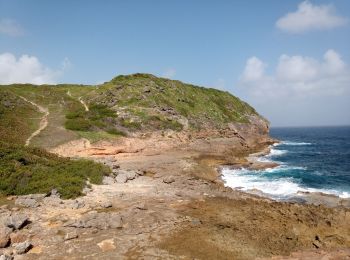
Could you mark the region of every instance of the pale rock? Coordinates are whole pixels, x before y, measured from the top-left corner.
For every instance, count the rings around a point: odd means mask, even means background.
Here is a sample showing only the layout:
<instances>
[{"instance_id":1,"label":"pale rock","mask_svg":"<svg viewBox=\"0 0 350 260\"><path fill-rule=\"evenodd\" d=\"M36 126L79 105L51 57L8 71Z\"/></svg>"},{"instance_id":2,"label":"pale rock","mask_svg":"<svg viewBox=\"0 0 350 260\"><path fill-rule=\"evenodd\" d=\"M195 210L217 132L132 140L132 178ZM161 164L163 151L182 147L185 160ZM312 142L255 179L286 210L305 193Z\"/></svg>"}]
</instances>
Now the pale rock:
<instances>
[{"instance_id":1,"label":"pale rock","mask_svg":"<svg viewBox=\"0 0 350 260\"><path fill-rule=\"evenodd\" d=\"M126 174L118 174L116 178L115 179L117 183L126 183L128 179Z\"/></svg>"},{"instance_id":2,"label":"pale rock","mask_svg":"<svg viewBox=\"0 0 350 260\"><path fill-rule=\"evenodd\" d=\"M175 178L172 176L165 176L167 177L163 178L163 182L167 184L169 184L175 182Z\"/></svg>"},{"instance_id":3,"label":"pale rock","mask_svg":"<svg viewBox=\"0 0 350 260\"><path fill-rule=\"evenodd\" d=\"M104 176L102 182L102 184L106 185L110 185L115 183L115 181L112 177L108 176Z\"/></svg>"},{"instance_id":4,"label":"pale rock","mask_svg":"<svg viewBox=\"0 0 350 260\"><path fill-rule=\"evenodd\" d=\"M23 254L27 252L32 246L32 244L28 241L24 241L26 242L18 243L14 243L12 246L14 247L17 254Z\"/></svg>"},{"instance_id":5,"label":"pale rock","mask_svg":"<svg viewBox=\"0 0 350 260\"><path fill-rule=\"evenodd\" d=\"M13 230L11 228L5 227L0 227L0 248L4 248L4 247L8 246L8 245L10 241L10 235Z\"/></svg>"}]
</instances>

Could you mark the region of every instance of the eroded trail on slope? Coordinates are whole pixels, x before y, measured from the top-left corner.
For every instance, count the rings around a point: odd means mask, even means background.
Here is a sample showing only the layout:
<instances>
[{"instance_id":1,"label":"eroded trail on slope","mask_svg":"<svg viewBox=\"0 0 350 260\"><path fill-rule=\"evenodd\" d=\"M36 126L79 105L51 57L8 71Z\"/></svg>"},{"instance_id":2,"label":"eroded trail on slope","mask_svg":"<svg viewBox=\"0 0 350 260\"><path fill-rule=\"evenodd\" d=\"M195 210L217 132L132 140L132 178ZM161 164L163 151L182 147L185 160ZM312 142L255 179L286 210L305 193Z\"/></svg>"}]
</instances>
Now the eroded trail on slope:
<instances>
[{"instance_id":1,"label":"eroded trail on slope","mask_svg":"<svg viewBox=\"0 0 350 260\"><path fill-rule=\"evenodd\" d=\"M41 106L29 100L22 96L19 97L36 107L39 111L40 112L44 114L40 121L39 128L30 135L27 139L25 143L25 146L28 146L33 138L36 136L47 127L48 123L48 117L50 113L49 113L48 109Z\"/></svg>"},{"instance_id":2,"label":"eroded trail on slope","mask_svg":"<svg viewBox=\"0 0 350 260\"><path fill-rule=\"evenodd\" d=\"M82 99L82 97L79 97L78 100L84 107L85 111L89 111L89 109L87 105ZM67 91L67 95L73 98L73 97L70 92L71 91Z\"/></svg>"}]
</instances>

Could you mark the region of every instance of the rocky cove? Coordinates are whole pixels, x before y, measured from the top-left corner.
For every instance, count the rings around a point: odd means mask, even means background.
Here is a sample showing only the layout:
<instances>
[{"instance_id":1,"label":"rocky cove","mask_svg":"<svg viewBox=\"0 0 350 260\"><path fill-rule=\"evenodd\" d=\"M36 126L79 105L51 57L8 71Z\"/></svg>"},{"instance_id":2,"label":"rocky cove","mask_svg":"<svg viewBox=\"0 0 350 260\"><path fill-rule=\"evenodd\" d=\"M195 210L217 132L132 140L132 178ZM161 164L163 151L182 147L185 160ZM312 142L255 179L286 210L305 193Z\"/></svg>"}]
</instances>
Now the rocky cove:
<instances>
[{"instance_id":1,"label":"rocky cove","mask_svg":"<svg viewBox=\"0 0 350 260\"><path fill-rule=\"evenodd\" d=\"M180 259L254 259L258 258L291 259L298 257L342 259L349 254L350 238L350 209L341 205L303 204L292 202L278 202L265 198L224 187L218 168L223 165L234 167L271 167L260 162L255 163L250 154L265 151L275 141L265 134L255 132L230 130L226 131L180 132L169 131L161 133L156 132L132 138L124 137L115 142L102 141L92 144L87 139L81 139L53 148L52 151L63 156L89 158L109 166L112 170L112 175L104 177L102 185L87 184L83 191L85 195L76 199L65 200L60 198L60 194L55 189L47 194L37 194L21 196L11 196L2 199L0 240L2 259Z\"/></svg>"}]
</instances>

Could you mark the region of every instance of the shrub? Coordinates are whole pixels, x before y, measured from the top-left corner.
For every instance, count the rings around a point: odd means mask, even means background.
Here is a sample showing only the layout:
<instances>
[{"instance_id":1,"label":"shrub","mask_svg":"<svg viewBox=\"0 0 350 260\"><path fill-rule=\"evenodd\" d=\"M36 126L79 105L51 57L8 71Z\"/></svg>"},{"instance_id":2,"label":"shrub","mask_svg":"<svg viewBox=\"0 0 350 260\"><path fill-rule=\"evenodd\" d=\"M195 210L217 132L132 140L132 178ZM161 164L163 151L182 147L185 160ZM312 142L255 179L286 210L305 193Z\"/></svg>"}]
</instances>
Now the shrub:
<instances>
[{"instance_id":1,"label":"shrub","mask_svg":"<svg viewBox=\"0 0 350 260\"><path fill-rule=\"evenodd\" d=\"M83 118L77 118L73 119L67 119L65 123L65 128L70 130L81 131L89 131L92 125L89 121Z\"/></svg>"},{"instance_id":2,"label":"shrub","mask_svg":"<svg viewBox=\"0 0 350 260\"><path fill-rule=\"evenodd\" d=\"M22 146L0 143L0 192L4 195L22 195L36 193L46 193L55 188L59 191L64 198L73 198L81 195L82 190L87 180L95 184L100 184L104 175L108 175L111 171L107 166L86 160L73 160L66 158L62 158L38 148L30 148Z\"/></svg>"}]
</instances>

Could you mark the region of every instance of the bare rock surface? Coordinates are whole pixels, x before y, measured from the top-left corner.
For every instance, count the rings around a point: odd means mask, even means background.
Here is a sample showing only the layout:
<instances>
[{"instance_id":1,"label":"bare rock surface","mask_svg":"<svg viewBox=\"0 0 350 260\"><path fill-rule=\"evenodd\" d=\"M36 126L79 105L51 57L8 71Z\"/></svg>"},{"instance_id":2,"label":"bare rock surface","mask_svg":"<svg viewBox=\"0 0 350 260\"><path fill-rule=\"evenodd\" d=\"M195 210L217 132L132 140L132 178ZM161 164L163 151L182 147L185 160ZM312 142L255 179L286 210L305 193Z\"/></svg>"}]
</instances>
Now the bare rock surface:
<instances>
[{"instance_id":1,"label":"bare rock surface","mask_svg":"<svg viewBox=\"0 0 350 260\"><path fill-rule=\"evenodd\" d=\"M31 199L38 203L39 207L11 206L2 208L0 212L0 225L3 229L0 238L4 238L5 247L0 249L0 254L3 259L14 256L19 259L193 259L249 259L275 257L283 257L306 254L306 250L317 250L327 256L346 254L346 250L339 252L340 248L350 248L350 210L339 203L334 209L323 205L310 205L294 203L282 203L227 188L222 185L217 167L221 165L250 165L247 154L260 151L273 142L267 137L251 136L249 132L240 135L242 126L231 126L234 131L229 138L223 133L213 132L199 133L194 137L187 134L171 132L149 138L122 138L115 143L86 144L82 145L77 141L55 149L60 153L67 151L66 155L93 159L104 163L112 168L114 174L104 179L104 185L87 185L89 189L85 196L70 200L63 200L55 190L49 194L37 198L19 196L16 200ZM259 132L267 131L262 123Z\"/></svg>"}]
</instances>

